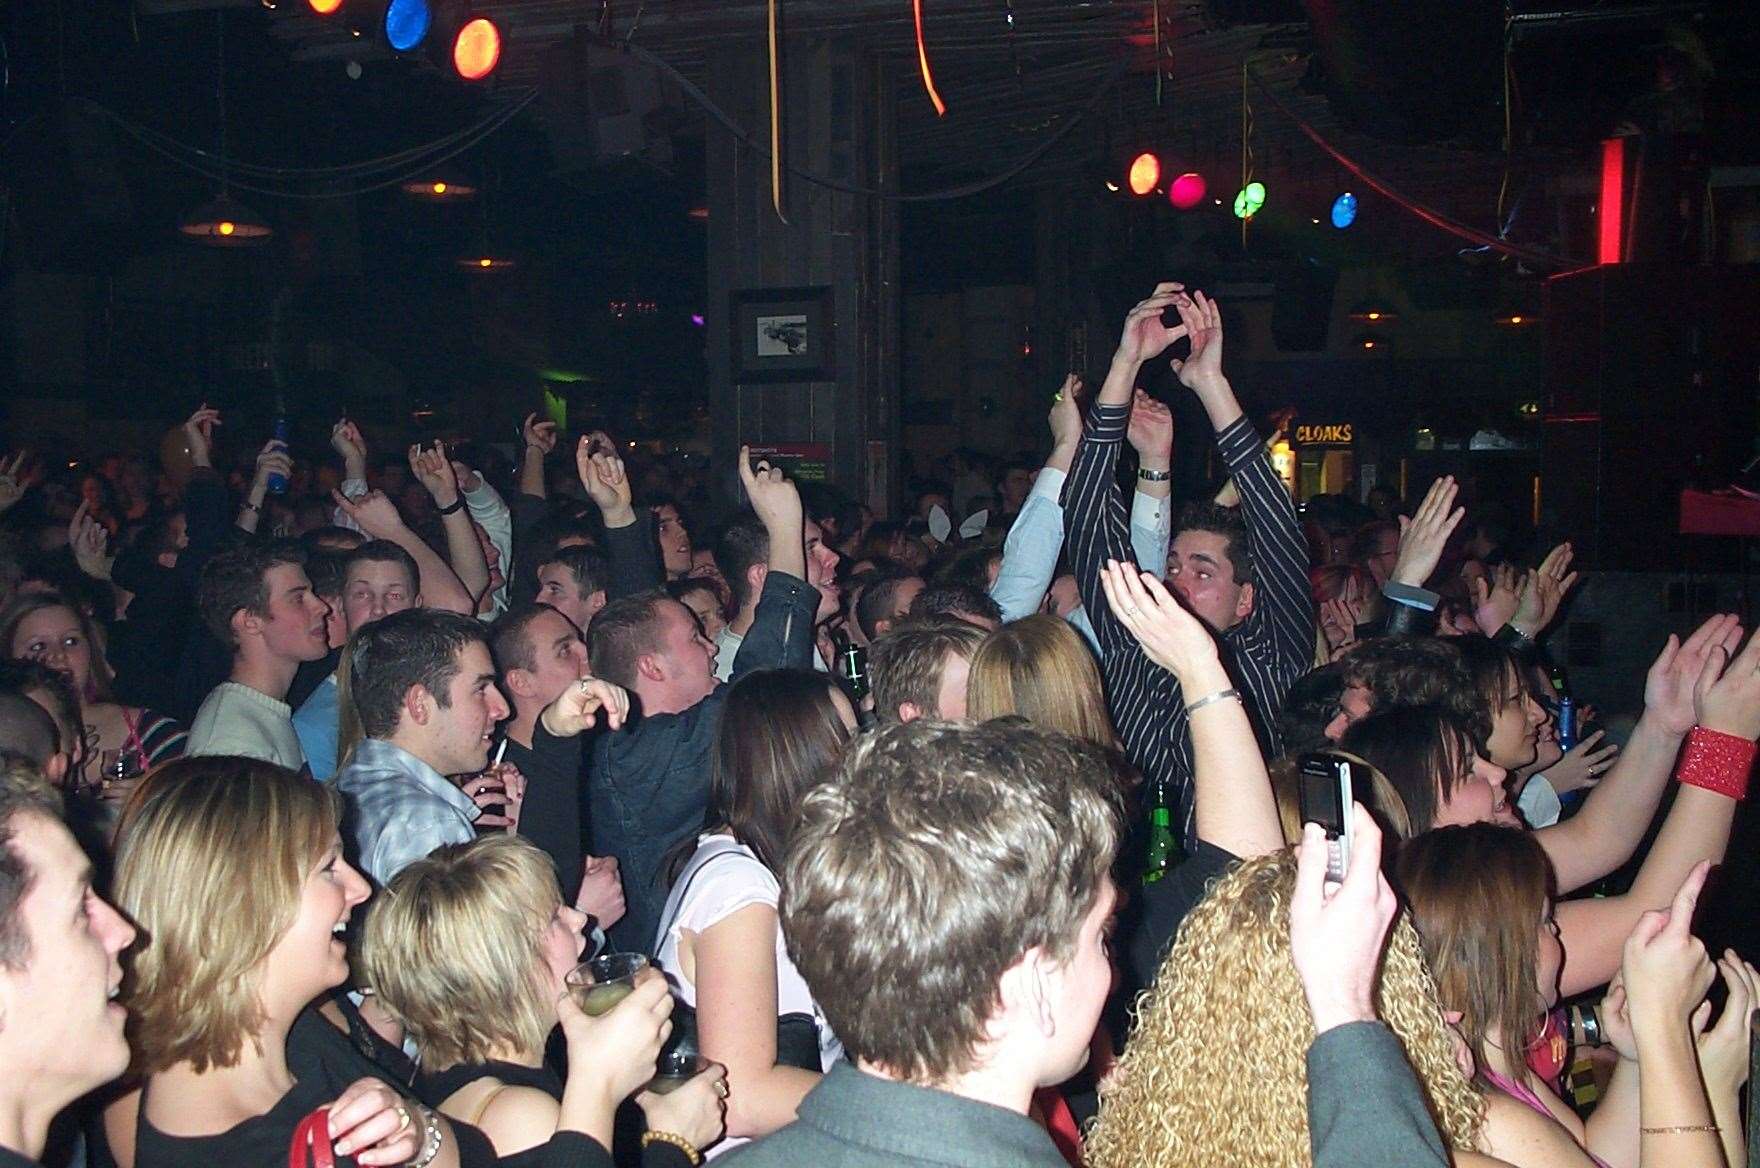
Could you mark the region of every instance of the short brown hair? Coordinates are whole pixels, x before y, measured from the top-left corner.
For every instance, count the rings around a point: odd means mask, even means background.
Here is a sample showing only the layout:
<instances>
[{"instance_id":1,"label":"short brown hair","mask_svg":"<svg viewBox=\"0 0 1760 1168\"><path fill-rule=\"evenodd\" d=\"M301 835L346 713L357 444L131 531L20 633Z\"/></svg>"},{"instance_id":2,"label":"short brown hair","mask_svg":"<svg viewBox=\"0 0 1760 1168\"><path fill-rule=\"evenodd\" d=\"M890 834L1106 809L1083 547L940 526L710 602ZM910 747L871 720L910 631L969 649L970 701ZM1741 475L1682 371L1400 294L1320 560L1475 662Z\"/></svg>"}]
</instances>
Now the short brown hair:
<instances>
[{"instance_id":1,"label":"short brown hair","mask_svg":"<svg viewBox=\"0 0 1760 1168\"><path fill-rule=\"evenodd\" d=\"M36 814L59 823L62 809L60 796L31 762L12 756L0 756L0 966L13 970L21 969L30 956L30 938L24 929L19 910L34 881L34 874L13 846L13 838L20 815Z\"/></svg>"},{"instance_id":2,"label":"short brown hair","mask_svg":"<svg viewBox=\"0 0 1760 1168\"><path fill-rule=\"evenodd\" d=\"M119 834L115 886L117 906L139 929L144 942L133 954L124 988L137 1075L149 1075L187 1061L195 1072L234 1065L263 1022L258 992L261 965L298 916L304 882L338 835L336 796L330 788L276 765L244 757L209 756L175 759L149 774L126 805Z\"/></svg>"},{"instance_id":3,"label":"short brown hair","mask_svg":"<svg viewBox=\"0 0 1760 1168\"><path fill-rule=\"evenodd\" d=\"M934 712L949 653L971 659L984 640L985 630L953 617L925 617L908 619L870 645L869 672L877 717L886 722L898 721L898 707L908 701L927 714Z\"/></svg>"},{"instance_id":4,"label":"short brown hair","mask_svg":"<svg viewBox=\"0 0 1760 1168\"><path fill-rule=\"evenodd\" d=\"M212 634L230 649L238 649L237 636L230 623L240 609L266 619L271 598L266 576L273 568L286 564L303 567L308 559L305 550L297 540L279 539L263 544L250 544L224 551L215 556L203 567L198 584L197 606L200 616Z\"/></svg>"},{"instance_id":5,"label":"short brown hair","mask_svg":"<svg viewBox=\"0 0 1760 1168\"><path fill-rule=\"evenodd\" d=\"M1462 1012L1461 1029L1481 1066L1486 1065L1489 1035L1495 1031L1504 1050L1526 1050L1547 1010L1537 976L1537 937L1551 886L1551 872L1544 850L1527 830L1481 823L1441 828L1418 835L1400 848L1394 868L1396 886L1408 903L1444 1008Z\"/></svg>"},{"instance_id":6,"label":"short brown hair","mask_svg":"<svg viewBox=\"0 0 1760 1168\"><path fill-rule=\"evenodd\" d=\"M922 719L885 727L852 743L836 775L805 794L787 853L780 910L788 952L851 1058L866 1059L910 1080L930 1083L967 1070L996 1009L999 979L1026 951L1039 946L1058 961L1070 956L1083 920L1096 903L1117 850L1121 820L1115 776L1103 750L1071 737L1041 732L1014 718L973 726Z\"/></svg>"},{"instance_id":7,"label":"short brown hair","mask_svg":"<svg viewBox=\"0 0 1760 1168\"><path fill-rule=\"evenodd\" d=\"M517 836L495 835L443 847L401 870L374 899L361 939L360 960L363 973L389 1011L406 1026L428 1071L488 1061L497 1049L540 1050L556 1019L542 980L542 936L561 903L553 866L540 848Z\"/></svg>"}]
</instances>

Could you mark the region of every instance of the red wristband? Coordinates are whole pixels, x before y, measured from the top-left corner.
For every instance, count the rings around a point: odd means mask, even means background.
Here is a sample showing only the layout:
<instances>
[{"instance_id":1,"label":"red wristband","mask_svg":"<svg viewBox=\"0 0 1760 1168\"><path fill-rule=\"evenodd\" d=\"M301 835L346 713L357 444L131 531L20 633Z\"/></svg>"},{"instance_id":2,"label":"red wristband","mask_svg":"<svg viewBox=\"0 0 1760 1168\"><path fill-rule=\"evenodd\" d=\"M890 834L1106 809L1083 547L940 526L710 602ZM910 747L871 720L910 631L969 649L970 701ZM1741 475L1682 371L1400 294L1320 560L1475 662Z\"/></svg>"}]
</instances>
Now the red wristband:
<instances>
[{"instance_id":1,"label":"red wristband","mask_svg":"<svg viewBox=\"0 0 1760 1168\"><path fill-rule=\"evenodd\" d=\"M1698 726L1688 734L1685 748L1676 769L1676 777L1679 782L1701 788L1740 801L1745 797L1757 746L1752 740Z\"/></svg>"}]
</instances>

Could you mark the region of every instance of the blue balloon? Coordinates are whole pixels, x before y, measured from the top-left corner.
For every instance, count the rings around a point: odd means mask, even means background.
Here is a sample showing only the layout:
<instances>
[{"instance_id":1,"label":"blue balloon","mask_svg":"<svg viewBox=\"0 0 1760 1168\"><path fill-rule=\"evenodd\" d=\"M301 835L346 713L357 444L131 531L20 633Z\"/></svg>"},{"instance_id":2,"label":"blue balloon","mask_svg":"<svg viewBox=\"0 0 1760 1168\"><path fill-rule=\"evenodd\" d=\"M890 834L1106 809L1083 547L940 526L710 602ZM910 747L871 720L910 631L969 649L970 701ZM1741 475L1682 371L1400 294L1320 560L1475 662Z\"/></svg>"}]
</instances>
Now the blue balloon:
<instances>
[{"instance_id":1,"label":"blue balloon","mask_svg":"<svg viewBox=\"0 0 1760 1168\"><path fill-rule=\"evenodd\" d=\"M431 23L431 12L428 0L391 0L385 11L384 26L387 40L391 48L398 52L409 52L419 46L428 34Z\"/></svg>"},{"instance_id":2,"label":"blue balloon","mask_svg":"<svg viewBox=\"0 0 1760 1168\"><path fill-rule=\"evenodd\" d=\"M1345 192L1337 197L1332 205L1330 215L1332 225L1339 229L1348 228L1355 220L1357 213L1357 200L1353 193Z\"/></svg>"}]
</instances>

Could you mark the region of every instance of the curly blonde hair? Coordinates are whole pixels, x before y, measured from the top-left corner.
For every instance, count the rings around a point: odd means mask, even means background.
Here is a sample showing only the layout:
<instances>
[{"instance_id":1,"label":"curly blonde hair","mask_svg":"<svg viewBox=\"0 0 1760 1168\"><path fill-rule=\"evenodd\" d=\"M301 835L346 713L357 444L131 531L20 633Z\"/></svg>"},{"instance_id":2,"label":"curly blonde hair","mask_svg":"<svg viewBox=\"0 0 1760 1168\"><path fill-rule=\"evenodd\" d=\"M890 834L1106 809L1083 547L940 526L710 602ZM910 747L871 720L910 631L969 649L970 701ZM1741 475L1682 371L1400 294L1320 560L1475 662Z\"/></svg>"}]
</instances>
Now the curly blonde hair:
<instances>
[{"instance_id":1,"label":"curly blonde hair","mask_svg":"<svg viewBox=\"0 0 1760 1168\"><path fill-rule=\"evenodd\" d=\"M1134 1029L1125 1054L1102 1087L1100 1114L1086 1141L1086 1162L1093 1168L1178 1165L1182 1168L1306 1168L1310 1163L1305 1056L1316 1035L1289 948L1289 911L1297 865L1288 851L1245 862L1215 885L1186 919L1153 987L1138 999ZM1403 1044L1448 1146L1475 1149L1484 1114L1484 1099L1459 1069L1417 934L1403 914L1393 927L1377 989L1377 1012Z\"/></svg>"}]
</instances>

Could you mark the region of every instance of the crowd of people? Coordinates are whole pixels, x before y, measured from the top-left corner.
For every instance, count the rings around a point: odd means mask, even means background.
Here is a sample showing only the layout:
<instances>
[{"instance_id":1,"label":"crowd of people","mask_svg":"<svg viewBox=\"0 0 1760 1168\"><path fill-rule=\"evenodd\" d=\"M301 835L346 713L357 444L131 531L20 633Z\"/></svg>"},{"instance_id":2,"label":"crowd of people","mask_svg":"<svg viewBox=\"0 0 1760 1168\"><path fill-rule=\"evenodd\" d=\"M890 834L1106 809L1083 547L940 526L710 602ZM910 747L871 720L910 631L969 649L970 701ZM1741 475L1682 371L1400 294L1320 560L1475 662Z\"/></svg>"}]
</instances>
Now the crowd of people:
<instances>
[{"instance_id":1,"label":"crowd of people","mask_svg":"<svg viewBox=\"0 0 1760 1168\"><path fill-rule=\"evenodd\" d=\"M1048 456L919 484L906 521L890 521L740 450L740 507L709 529L700 489L594 431L568 446L553 422L528 416L513 460L484 445L425 443L375 458L356 421L334 424L330 459L271 440L246 468L226 465L219 411L196 408L153 469L123 455L62 475L18 454L0 467L0 1165L675 1166L724 1156L735 1165L1470 1165L1736 1168L1746 1162L1741 1105L1760 974L1732 949L1714 959L1693 933L1695 908L1730 843L1760 737L1760 641L1723 613L1661 646L1629 718L1580 707L1542 645L1576 581L1568 543L1524 561L1501 526L1472 519L1446 476L1408 507L1390 495L1296 507L1223 369L1223 314L1204 293L1166 282L1133 309L1097 391L1073 375L1053 398ZM1226 480L1212 499L1174 502L1172 411L1138 386L1147 363L1165 359L1208 419ZM1303 785L1332 772L1354 778L1329 820Z\"/></svg>"}]
</instances>

